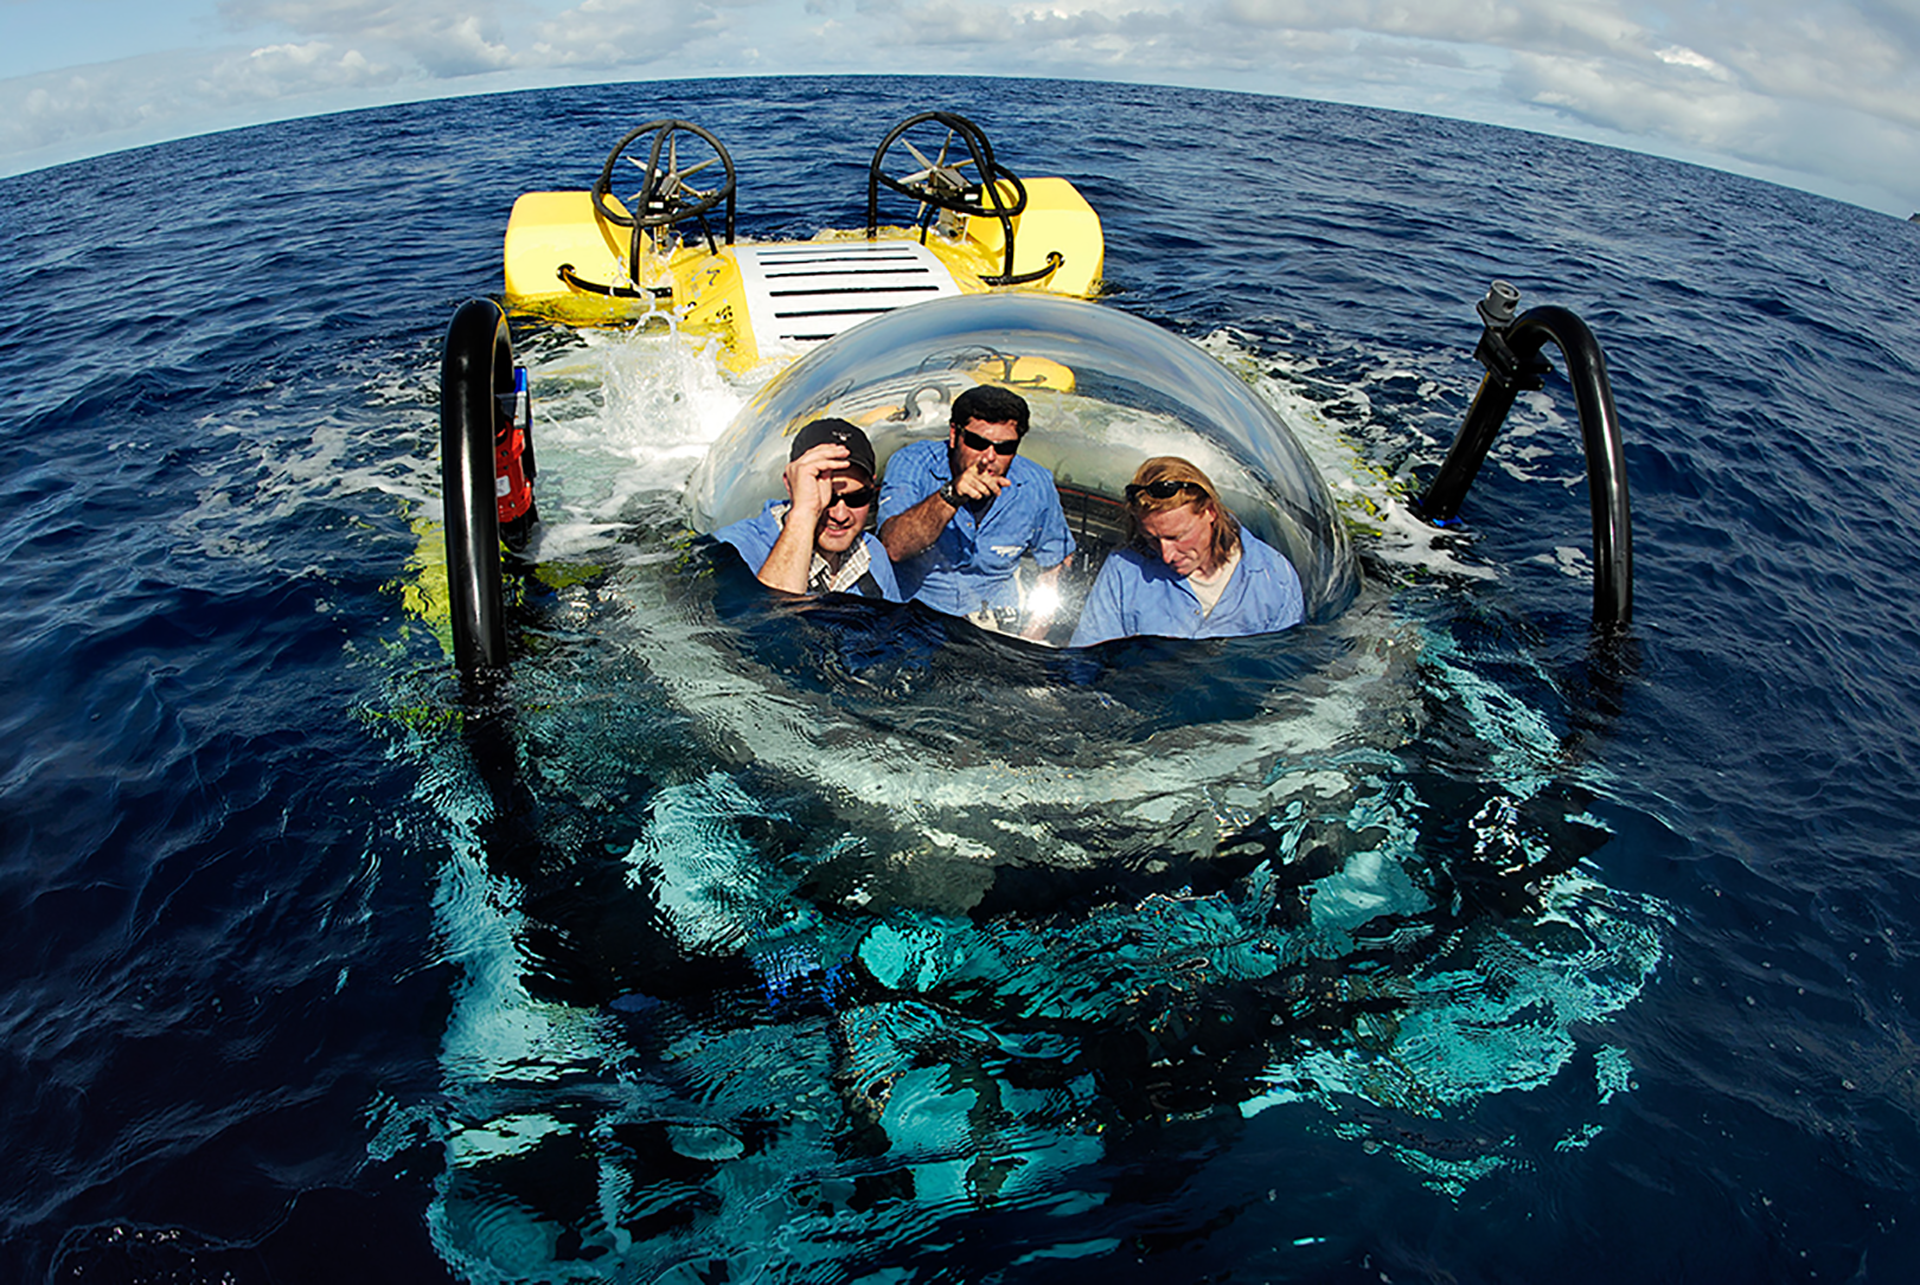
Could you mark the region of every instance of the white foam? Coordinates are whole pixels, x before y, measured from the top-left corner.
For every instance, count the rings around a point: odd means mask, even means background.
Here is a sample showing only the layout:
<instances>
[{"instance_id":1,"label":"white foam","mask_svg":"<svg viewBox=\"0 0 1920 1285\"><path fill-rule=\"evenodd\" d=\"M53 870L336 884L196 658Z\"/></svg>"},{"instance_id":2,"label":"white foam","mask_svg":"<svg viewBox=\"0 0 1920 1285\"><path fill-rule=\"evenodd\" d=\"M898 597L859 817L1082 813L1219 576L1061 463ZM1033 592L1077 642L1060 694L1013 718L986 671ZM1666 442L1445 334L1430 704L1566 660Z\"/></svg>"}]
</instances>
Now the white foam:
<instances>
[{"instance_id":1,"label":"white foam","mask_svg":"<svg viewBox=\"0 0 1920 1285\"><path fill-rule=\"evenodd\" d=\"M1497 573L1485 565L1462 561L1454 552L1461 538L1438 529L1415 510L1407 480L1368 460L1349 435L1328 419L1320 402L1304 394L1299 385L1273 373L1310 371L1313 363L1261 355L1230 331L1220 330L1198 341L1198 345L1237 373L1279 414L1325 479L1351 535L1382 560L1402 566L1470 578L1491 578ZM1341 404L1355 408L1358 423L1373 423L1373 408L1362 387L1349 389ZM1431 381L1384 355L1375 379L1399 376L1419 378L1425 391L1437 391Z\"/></svg>"}]
</instances>

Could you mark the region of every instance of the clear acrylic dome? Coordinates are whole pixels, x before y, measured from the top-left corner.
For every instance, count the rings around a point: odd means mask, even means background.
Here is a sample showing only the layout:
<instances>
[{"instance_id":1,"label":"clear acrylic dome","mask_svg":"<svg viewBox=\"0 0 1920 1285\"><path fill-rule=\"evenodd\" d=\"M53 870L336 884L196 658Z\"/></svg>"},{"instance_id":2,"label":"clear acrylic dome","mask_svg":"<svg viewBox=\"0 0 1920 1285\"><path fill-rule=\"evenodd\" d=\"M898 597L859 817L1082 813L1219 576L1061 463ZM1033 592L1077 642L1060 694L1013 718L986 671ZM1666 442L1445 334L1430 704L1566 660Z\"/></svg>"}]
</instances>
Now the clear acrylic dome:
<instances>
[{"instance_id":1,"label":"clear acrylic dome","mask_svg":"<svg viewBox=\"0 0 1920 1285\"><path fill-rule=\"evenodd\" d=\"M1054 473L1083 549L1099 557L1123 534L1117 503L1140 461L1155 455L1185 456L1213 479L1224 503L1246 527L1287 555L1301 576L1309 620L1327 620L1350 604L1358 584L1350 545L1324 481L1279 415L1211 355L1160 327L1112 308L1067 298L1011 292L953 297L897 310L856 326L810 352L771 380L719 438L693 476L688 490L696 530L708 531L758 512L766 499L780 495L791 435L812 419L833 415L862 425L872 440L883 473L890 454L912 440L945 436L950 399L975 382L1007 383L1028 398L1033 421L1020 453Z\"/></svg>"}]
</instances>

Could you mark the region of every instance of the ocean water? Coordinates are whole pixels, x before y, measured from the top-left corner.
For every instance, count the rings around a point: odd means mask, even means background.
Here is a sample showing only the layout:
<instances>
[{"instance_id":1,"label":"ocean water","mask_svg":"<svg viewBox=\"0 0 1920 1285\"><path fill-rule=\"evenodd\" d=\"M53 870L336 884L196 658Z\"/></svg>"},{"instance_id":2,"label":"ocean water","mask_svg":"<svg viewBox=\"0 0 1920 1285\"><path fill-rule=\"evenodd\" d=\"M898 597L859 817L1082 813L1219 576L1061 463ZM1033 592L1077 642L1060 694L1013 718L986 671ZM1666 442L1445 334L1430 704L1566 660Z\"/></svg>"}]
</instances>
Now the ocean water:
<instances>
[{"instance_id":1,"label":"ocean water","mask_svg":"<svg viewBox=\"0 0 1920 1285\"><path fill-rule=\"evenodd\" d=\"M1907 557L1920 519L1920 231L1888 217L1734 176L1537 135L1293 100L1111 85L891 78L625 84L400 106L194 139L1 180L10 495L0 765L1 1034L0 1278L27 1281L1026 1281L1085 1271L1118 1280L1910 1280L1916 1271L1920 1035L1912 1010L1920 646ZM493 701L466 701L434 629L439 343L458 304L499 290L500 233L520 191L588 185L608 145L643 119L690 117L725 139L741 169L741 232L778 238L862 221L868 151L895 120L933 106L976 118L1015 171L1072 177L1106 224L1108 301L1206 346L1274 405L1322 464L1358 546L1365 583L1346 616L1278 640L1132 650L1085 669L906 614L781 608L689 551L684 481L751 390L676 338L515 326L534 383L545 530L513 625L520 661ZM1495 276L1582 316L1605 347L1626 436L1635 523L1636 621L1623 638L1591 630L1584 464L1565 386L1524 396L1452 531L1423 529L1407 501L1439 464L1477 384L1475 302ZM982 888L968 853L1019 853Z\"/></svg>"}]
</instances>

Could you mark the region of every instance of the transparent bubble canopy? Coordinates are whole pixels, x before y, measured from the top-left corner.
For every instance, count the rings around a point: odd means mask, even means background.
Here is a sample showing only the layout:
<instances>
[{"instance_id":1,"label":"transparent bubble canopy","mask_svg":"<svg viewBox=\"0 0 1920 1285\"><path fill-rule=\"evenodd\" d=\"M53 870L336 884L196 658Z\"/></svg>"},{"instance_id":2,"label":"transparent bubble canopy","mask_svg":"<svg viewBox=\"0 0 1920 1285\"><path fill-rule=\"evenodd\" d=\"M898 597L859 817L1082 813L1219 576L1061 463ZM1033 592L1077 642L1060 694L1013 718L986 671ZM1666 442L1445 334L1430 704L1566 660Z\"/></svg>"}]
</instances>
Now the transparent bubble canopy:
<instances>
[{"instance_id":1,"label":"transparent bubble canopy","mask_svg":"<svg viewBox=\"0 0 1920 1285\"><path fill-rule=\"evenodd\" d=\"M945 436L951 398L976 382L1002 383L1021 391L1032 408L1032 425L1020 453L1051 471L1062 488L1117 500L1141 461L1155 455L1184 456L1212 477L1225 504L1245 526L1286 554L1301 575L1309 619L1328 619L1350 604L1358 584L1350 545L1324 481L1277 412L1210 355L1178 336L1117 309L1067 298L1009 292L952 297L897 310L856 326L808 353L769 382L720 437L691 479L689 494L696 529L707 531L757 512L767 498L780 495L791 436L815 417L836 416L861 424L872 439L883 473L890 454L910 441Z\"/></svg>"}]
</instances>

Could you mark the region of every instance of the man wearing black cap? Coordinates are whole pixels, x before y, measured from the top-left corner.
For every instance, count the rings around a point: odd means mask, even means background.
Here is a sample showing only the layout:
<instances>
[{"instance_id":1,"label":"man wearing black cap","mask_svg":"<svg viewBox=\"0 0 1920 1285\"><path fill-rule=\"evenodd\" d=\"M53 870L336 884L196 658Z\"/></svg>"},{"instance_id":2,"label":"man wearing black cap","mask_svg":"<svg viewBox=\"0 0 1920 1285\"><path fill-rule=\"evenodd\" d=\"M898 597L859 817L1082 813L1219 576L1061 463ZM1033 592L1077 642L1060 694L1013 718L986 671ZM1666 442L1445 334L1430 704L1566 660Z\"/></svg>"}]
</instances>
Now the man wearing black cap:
<instances>
[{"instance_id":1,"label":"man wearing black cap","mask_svg":"<svg viewBox=\"0 0 1920 1285\"><path fill-rule=\"evenodd\" d=\"M875 499L875 453L862 430L842 419L819 419L804 425L795 437L783 478L789 499L769 501L762 514L715 531L715 538L734 546L764 585L795 594L845 592L902 601L892 564L880 542L867 531Z\"/></svg>"}]
</instances>

